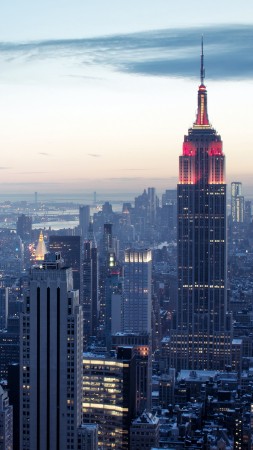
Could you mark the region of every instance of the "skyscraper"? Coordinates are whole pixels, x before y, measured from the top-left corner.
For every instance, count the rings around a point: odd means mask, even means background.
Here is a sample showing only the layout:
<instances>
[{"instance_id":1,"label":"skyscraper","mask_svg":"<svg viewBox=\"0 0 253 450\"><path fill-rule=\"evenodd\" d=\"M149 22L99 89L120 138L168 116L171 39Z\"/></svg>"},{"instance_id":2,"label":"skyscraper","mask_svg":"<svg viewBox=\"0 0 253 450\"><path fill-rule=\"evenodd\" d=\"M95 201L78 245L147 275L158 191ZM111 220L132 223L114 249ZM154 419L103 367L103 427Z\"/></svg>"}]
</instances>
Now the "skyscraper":
<instances>
[{"instance_id":1,"label":"skyscraper","mask_svg":"<svg viewBox=\"0 0 253 450\"><path fill-rule=\"evenodd\" d=\"M88 205L82 205L84 206L79 206L79 220L80 232L82 239L83 240L88 238L88 233L90 218L90 206Z\"/></svg>"},{"instance_id":2,"label":"skyscraper","mask_svg":"<svg viewBox=\"0 0 253 450\"><path fill-rule=\"evenodd\" d=\"M151 280L152 258L151 250L141 249L128 249L125 251L124 272L124 290L123 313L123 332L146 333L151 333Z\"/></svg>"},{"instance_id":3,"label":"skyscraper","mask_svg":"<svg viewBox=\"0 0 253 450\"><path fill-rule=\"evenodd\" d=\"M105 331L106 319L106 281L110 267L113 267L115 264L115 255L113 249L112 224L113 223L104 223L104 229L100 247L99 258L99 300L100 312L99 317L100 327L102 331L103 335Z\"/></svg>"},{"instance_id":4,"label":"skyscraper","mask_svg":"<svg viewBox=\"0 0 253 450\"><path fill-rule=\"evenodd\" d=\"M20 399L20 422L21 450L47 449L54 450L64 449L71 450L77 449L77 429L81 423L82 377L82 361L83 339L82 308L79 301L78 291L73 290L72 268L64 268L59 254L47 254L41 266L35 266L31 271L30 290L25 300L24 312L21 316Z\"/></svg>"},{"instance_id":5,"label":"skyscraper","mask_svg":"<svg viewBox=\"0 0 253 450\"><path fill-rule=\"evenodd\" d=\"M84 324L84 338L85 344L89 337L96 335L98 322L98 314L99 310L98 297L98 252L96 243L93 231L92 225L90 222L88 239L84 243L83 270L83 302Z\"/></svg>"},{"instance_id":6,"label":"skyscraper","mask_svg":"<svg viewBox=\"0 0 253 450\"><path fill-rule=\"evenodd\" d=\"M232 222L235 223L243 223L244 221L244 197L242 194L242 183L240 182L232 182L231 185L231 210Z\"/></svg>"},{"instance_id":7,"label":"skyscraper","mask_svg":"<svg viewBox=\"0 0 253 450\"><path fill-rule=\"evenodd\" d=\"M178 304L171 335L170 366L179 369L221 369L230 362L231 328L230 316L227 312L227 274L226 251L226 208L225 157L223 153L221 138L209 122L207 110L207 92L204 83L204 58L202 41L201 66L200 77L201 83L198 90L198 106L196 120L184 138L183 149L183 155L179 159L179 183L177 188L178 206Z\"/></svg>"}]
</instances>

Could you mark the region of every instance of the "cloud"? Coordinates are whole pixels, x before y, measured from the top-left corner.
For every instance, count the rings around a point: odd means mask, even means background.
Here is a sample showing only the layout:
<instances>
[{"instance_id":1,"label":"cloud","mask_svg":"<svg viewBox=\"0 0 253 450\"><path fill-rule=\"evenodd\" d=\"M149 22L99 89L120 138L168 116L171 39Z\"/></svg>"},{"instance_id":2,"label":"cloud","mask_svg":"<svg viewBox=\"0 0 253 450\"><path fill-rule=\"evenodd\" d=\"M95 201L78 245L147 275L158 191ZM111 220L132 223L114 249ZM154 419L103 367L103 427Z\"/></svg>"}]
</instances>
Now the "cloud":
<instances>
[{"instance_id":1,"label":"cloud","mask_svg":"<svg viewBox=\"0 0 253 450\"><path fill-rule=\"evenodd\" d=\"M122 171L153 171L154 169L155 168L150 169L140 168L120 168L122 169L117 169L118 172L119 170Z\"/></svg>"},{"instance_id":2,"label":"cloud","mask_svg":"<svg viewBox=\"0 0 253 450\"><path fill-rule=\"evenodd\" d=\"M28 175L32 174L30 175L37 174L46 174L49 172L44 172L32 171L28 171L26 172L16 172L16 174Z\"/></svg>"},{"instance_id":3,"label":"cloud","mask_svg":"<svg viewBox=\"0 0 253 450\"><path fill-rule=\"evenodd\" d=\"M10 167L8 167L0 166L0 170L7 170L12 168Z\"/></svg>"},{"instance_id":4,"label":"cloud","mask_svg":"<svg viewBox=\"0 0 253 450\"><path fill-rule=\"evenodd\" d=\"M230 79L248 79L253 77L253 25L217 25L199 28L180 28L150 31L128 34L96 37L87 39L53 40L18 43L0 43L0 56L8 65L15 61L20 64L27 63L31 64L36 60L69 58L71 68L73 69L73 58L75 58L75 65L82 69L84 78L86 68L101 65L116 71L144 76L177 77L199 77L198 72L201 34L204 34L204 47L206 58L206 70L208 78L217 80Z\"/></svg>"},{"instance_id":5,"label":"cloud","mask_svg":"<svg viewBox=\"0 0 253 450\"><path fill-rule=\"evenodd\" d=\"M88 156L96 158L102 157L101 156L100 154L88 153Z\"/></svg>"},{"instance_id":6,"label":"cloud","mask_svg":"<svg viewBox=\"0 0 253 450\"><path fill-rule=\"evenodd\" d=\"M50 154L46 152L38 152L39 155L45 156L49 156Z\"/></svg>"}]
</instances>

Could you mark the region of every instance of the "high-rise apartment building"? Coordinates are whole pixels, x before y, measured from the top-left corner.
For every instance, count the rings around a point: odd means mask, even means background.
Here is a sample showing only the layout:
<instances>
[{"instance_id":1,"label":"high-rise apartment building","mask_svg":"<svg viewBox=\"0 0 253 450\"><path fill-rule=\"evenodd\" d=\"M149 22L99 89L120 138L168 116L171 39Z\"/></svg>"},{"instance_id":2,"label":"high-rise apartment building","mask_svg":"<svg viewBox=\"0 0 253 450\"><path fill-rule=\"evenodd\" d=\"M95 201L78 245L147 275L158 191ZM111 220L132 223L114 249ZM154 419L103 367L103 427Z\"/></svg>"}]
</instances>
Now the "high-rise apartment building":
<instances>
[{"instance_id":1,"label":"high-rise apartment building","mask_svg":"<svg viewBox=\"0 0 253 450\"><path fill-rule=\"evenodd\" d=\"M73 290L72 268L64 268L59 254L47 254L43 265L32 267L31 272L29 290L25 300L24 312L21 316L20 383L20 420L21 450L58 450L62 449L73 450L77 448L77 429L81 423L82 379L82 362L83 340L82 307L79 302L78 291Z\"/></svg>"},{"instance_id":2,"label":"high-rise apartment building","mask_svg":"<svg viewBox=\"0 0 253 450\"><path fill-rule=\"evenodd\" d=\"M123 311L123 332L144 333L151 333L151 281L152 259L152 252L148 249L128 249L125 251L124 266L124 288Z\"/></svg>"},{"instance_id":3,"label":"high-rise apartment building","mask_svg":"<svg viewBox=\"0 0 253 450\"><path fill-rule=\"evenodd\" d=\"M226 206L225 157L223 153L221 138L209 122L207 110L207 92L204 83L204 59L202 42L201 67L201 83L198 90L198 108L195 122L184 139L183 148L183 154L179 160L179 182L177 190L178 202L178 300L177 311L171 335L170 366L179 369L222 369L225 365L230 363L231 351L231 319L227 312L227 273L226 250Z\"/></svg>"}]
</instances>

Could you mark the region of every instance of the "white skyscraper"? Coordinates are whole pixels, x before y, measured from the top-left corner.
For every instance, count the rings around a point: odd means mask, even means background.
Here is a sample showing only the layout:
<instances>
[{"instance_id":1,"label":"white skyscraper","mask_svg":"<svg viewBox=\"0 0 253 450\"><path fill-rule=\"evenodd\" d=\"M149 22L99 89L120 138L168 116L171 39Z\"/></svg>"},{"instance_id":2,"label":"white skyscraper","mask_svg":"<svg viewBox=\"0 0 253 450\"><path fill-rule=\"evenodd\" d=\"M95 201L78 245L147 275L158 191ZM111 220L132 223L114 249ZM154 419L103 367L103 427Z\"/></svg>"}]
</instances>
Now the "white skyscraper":
<instances>
[{"instance_id":1,"label":"white skyscraper","mask_svg":"<svg viewBox=\"0 0 253 450\"><path fill-rule=\"evenodd\" d=\"M144 333L151 333L151 281L152 259L152 255L151 250L145 249L128 249L125 251L124 270L124 288L123 311L123 332Z\"/></svg>"},{"instance_id":2,"label":"white skyscraper","mask_svg":"<svg viewBox=\"0 0 253 450\"><path fill-rule=\"evenodd\" d=\"M30 290L25 300L24 312L21 317L21 362L21 374L20 417L21 449L26 450L71 450L77 448L77 429L81 423L82 377L82 308L79 302L78 291L73 291L72 269L64 267L59 253L46 255L45 260L40 266L36 266L31 269Z\"/></svg>"},{"instance_id":3,"label":"white skyscraper","mask_svg":"<svg viewBox=\"0 0 253 450\"><path fill-rule=\"evenodd\" d=\"M231 185L231 210L232 222L235 223L243 223L244 221L244 197L242 194L242 183L240 182L232 182Z\"/></svg>"}]
</instances>

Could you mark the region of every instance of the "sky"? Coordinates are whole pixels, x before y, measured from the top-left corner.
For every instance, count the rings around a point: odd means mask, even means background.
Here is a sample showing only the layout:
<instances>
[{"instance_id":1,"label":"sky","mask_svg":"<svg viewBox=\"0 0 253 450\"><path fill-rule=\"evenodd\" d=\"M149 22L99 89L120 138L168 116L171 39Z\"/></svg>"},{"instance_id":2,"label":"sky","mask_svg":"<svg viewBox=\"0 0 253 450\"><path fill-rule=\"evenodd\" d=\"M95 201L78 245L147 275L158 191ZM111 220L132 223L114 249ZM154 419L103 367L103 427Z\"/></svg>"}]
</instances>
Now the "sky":
<instances>
[{"instance_id":1,"label":"sky","mask_svg":"<svg viewBox=\"0 0 253 450\"><path fill-rule=\"evenodd\" d=\"M155 186L159 192L176 186L178 175L178 158L182 151L183 138L195 120L199 79L200 48L201 36L204 35L204 47L209 120L222 137L226 156L227 181L243 181L245 195L253 198L252 161L253 139L252 115L253 83L253 0L243 0L243 8L236 0L208 1L131 0L127 2L122 0L43 0L43 2L13 0L0 5L0 146L1 150L0 173L0 191L5 193L52 192L140 192L148 186Z\"/></svg>"}]
</instances>

